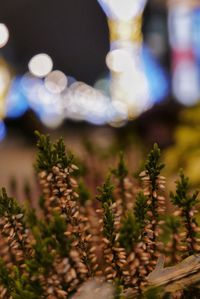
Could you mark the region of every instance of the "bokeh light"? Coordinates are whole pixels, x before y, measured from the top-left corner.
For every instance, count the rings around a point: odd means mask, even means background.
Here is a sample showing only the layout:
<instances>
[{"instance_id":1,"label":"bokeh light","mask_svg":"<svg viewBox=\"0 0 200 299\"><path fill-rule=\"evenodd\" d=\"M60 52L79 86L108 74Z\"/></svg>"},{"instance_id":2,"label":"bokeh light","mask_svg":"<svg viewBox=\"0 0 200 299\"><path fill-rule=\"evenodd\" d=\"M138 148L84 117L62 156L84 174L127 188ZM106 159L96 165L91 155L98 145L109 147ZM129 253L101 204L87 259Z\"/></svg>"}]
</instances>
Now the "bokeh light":
<instances>
[{"instance_id":1,"label":"bokeh light","mask_svg":"<svg viewBox=\"0 0 200 299\"><path fill-rule=\"evenodd\" d=\"M150 52L144 47L142 42L143 38L142 29L142 14L147 0L127 0L123 1L117 0L98 0L107 15L110 33L110 50L106 57L106 63L110 71L109 90L106 94L110 96L113 108L120 113L120 121L126 117L130 119L137 117L146 110L151 108L154 103L160 101L166 94L168 90L167 78L158 63ZM98 81L95 86L99 85Z\"/></svg>"},{"instance_id":2,"label":"bokeh light","mask_svg":"<svg viewBox=\"0 0 200 299\"><path fill-rule=\"evenodd\" d=\"M118 114L114 119L116 120L118 119L123 120L121 119L126 120L128 117L128 105L125 103L121 101L115 100L113 100L112 103L113 108L115 109Z\"/></svg>"},{"instance_id":3,"label":"bokeh light","mask_svg":"<svg viewBox=\"0 0 200 299\"><path fill-rule=\"evenodd\" d=\"M174 94L179 102L183 104L183 105L190 106L194 105L198 102L200 94L200 86L199 84L200 80L200 76L199 71L196 65L192 62L188 60L188 61L185 60L178 64L174 71L173 80L173 88Z\"/></svg>"},{"instance_id":4,"label":"bokeh light","mask_svg":"<svg viewBox=\"0 0 200 299\"><path fill-rule=\"evenodd\" d=\"M146 5L146 0L102 0L98 0L108 17L113 19L125 21L129 21L130 20L140 12L143 10L145 3Z\"/></svg>"},{"instance_id":5,"label":"bokeh light","mask_svg":"<svg viewBox=\"0 0 200 299\"><path fill-rule=\"evenodd\" d=\"M66 93L64 97L64 104L67 117L78 120L86 120L94 124L98 125L105 124L109 117L109 113L111 106L110 99L99 91L88 85L82 82L76 82L70 86Z\"/></svg>"},{"instance_id":6,"label":"bokeh light","mask_svg":"<svg viewBox=\"0 0 200 299\"><path fill-rule=\"evenodd\" d=\"M200 62L200 7L196 7L192 12L192 28L191 32L192 36L192 44L193 50L198 60L198 65Z\"/></svg>"},{"instance_id":7,"label":"bokeh light","mask_svg":"<svg viewBox=\"0 0 200 299\"><path fill-rule=\"evenodd\" d=\"M62 114L58 114L53 112L48 112L50 113L45 113L42 115L41 115L40 119L43 124L47 127L52 129L56 129L57 128L63 123L64 119Z\"/></svg>"},{"instance_id":8,"label":"bokeh light","mask_svg":"<svg viewBox=\"0 0 200 299\"><path fill-rule=\"evenodd\" d=\"M110 79L107 75L107 77L104 77L100 78L95 82L94 87L96 89L100 91L106 95L109 96L110 94Z\"/></svg>"},{"instance_id":9,"label":"bokeh light","mask_svg":"<svg viewBox=\"0 0 200 299\"><path fill-rule=\"evenodd\" d=\"M17 77L12 80L10 88L8 94L6 98L6 116L12 118L16 118L21 116L27 111L29 106L28 103L27 99L23 93L21 86L21 77Z\"/></svg>"},{"instance_id":10,"label":"bokeh light","mask_svg":"<svg viewBox=\"0 0 200 299\"><path fill-rule=\"evenodd\" d=\"M190 15L191 10L186 3L180 3L171 7L170 8L168 18L169 39L171 47L175 49L183 49L181 50L188 49L189 46L190 48L192 35L191 32L191 13Z\"/></svg>"},{"instance_id":11,"label":"bokeh light","mask_svg":"<svg viewBox=\"0 0 200 299\"><path fill-rule=\"evenodd\" d=\"M5 116L6 109L5 106L5 102L7 91L8 93L11 77L10 70L9 70L7 65L3 59L0 59L0 119L4 118Z\"/></svg>"},{"instance_id":12,"label":"bokeh light","mask_svg":"<svg viewBox=\"0 0 200 299\"><path fill-rule=\"evenodd\" d=\"M117 49L109 52L106 58L106 62L109 69L115 72L121 72L126 71L126 69L130 67L130 64L132 64L132 58L129 52L124 49Z\"/></svg>"},{"instance_id":13,"label":"bokeh light","mask_svg":"<svg viewBox=\"0 0 200 299\"><path fill-rule=\"evenodd\" d=\"M199 42L198 44L199 35L198 30L200 22L199 14L199 10L189 5L189 3L184 3L180 2L175 5L171 5L169 8L168 26L169 30L170 43L172 50L172 87L173 93L177 101L184 105L189 106L195 105L199 101L200 93L200 88L199 81L200 83L199 54Z\"/></svg>"},{"instance_id":14,"label":"bokeh light","mask_svg":"<svg viewBox=\"0 0 200 299\"><path fill-rule=\"evenodd\" d=\"M42 77L40 78L47 76L52 70L53 66L53 62L50 56L44 53L40 53L32 57L29 62L28 66L29 70L33 75L37 77Z\"/></svg>"},{"instance_id":15,"label":"bokeh light","mask_svg":"<svg viewBox=\"0 0 200 299\"><path fill-rule=\"evenodd\" d=\"M0 141L1 141L5 138L7 131L6 127L4 122L0 120Z\"/></svg>"},{"instance_id":16,"label":"bokeh light","mask_svg":"<svg viewBox=\"0 0 200 299\"><path fill-rule=\"evenodd\" d=\"M162 68L147 46L143 45L142 50L143 67L148 82L149 88L149 95L151 104L159 102L168 94L169 90L169 76L168 76L166 71Z\"/></svg>"},{"instance_id":17,"label":"bokeh light","mask_svg":"<svg viewBox=\"0 0 200 299\"><path fill-rule=\"evenodd\" d=\"M4 47L7 43L9 38L9 31L6 25L2 23L0 23L0 48Z\"/></svg>"},{"instance_id":18,"label":"bokeh light","mask_svg":"<svg viewBox=\"0 0 200 299\"><path fill-rule=\"evenodd\" d=\"M0 98L3 94L4 96L5 91L8 89L11 77L10 78L10 73L7 67L2 61L2 64L0 59Z\"/></svg>"},{"instance_id":19,"label":"bokeh light","mask_svg":"<svg viewBox=\"0 0 200 299\"><path fill-rule=\"evenodd\" d=\"M9 72L10 68L6 67L1 73L1 63L0 66L0 95L2 99L0 103L2 112L2 118L6 116L12 118L19 117L25 113L28 109L32 109L42 123L46 126L51 128L55 128L62 124L65 119L83 120L98 125L109 123L113 126L117 127L125 124L127 120L137 117L146 110L151 108L155 102L159 102L166 94L168 90L168 78L158 62L154 57L151 51L143 44L142 21L142 14L147 0L126 0L122 2L121 0L99 0L108 17L108 22L110 33L110 50L106 56L106 63L109 69L109 73L97 80L93 87L81 82L59 70L53 70L53 62L51 57L45 53L40 53L33 56L30 60L28 64L29 73L21 76L16 76L11 80ZM9 76L6 80L5 73L8 72Z\"/></svg>"},{"instance_id":20,"label":"bokeh light","mask_svg":"<svg viewBox=\"0 0 200 299\"><path fill-rule=\"evenodd\" d=\"M67 86L67 82L68 83L66 75L63 72L56 70L48 74L46 78L45 79L45 87L51 92L56 94L59 93L63 92Z\"/></svg>"}]
</instances>

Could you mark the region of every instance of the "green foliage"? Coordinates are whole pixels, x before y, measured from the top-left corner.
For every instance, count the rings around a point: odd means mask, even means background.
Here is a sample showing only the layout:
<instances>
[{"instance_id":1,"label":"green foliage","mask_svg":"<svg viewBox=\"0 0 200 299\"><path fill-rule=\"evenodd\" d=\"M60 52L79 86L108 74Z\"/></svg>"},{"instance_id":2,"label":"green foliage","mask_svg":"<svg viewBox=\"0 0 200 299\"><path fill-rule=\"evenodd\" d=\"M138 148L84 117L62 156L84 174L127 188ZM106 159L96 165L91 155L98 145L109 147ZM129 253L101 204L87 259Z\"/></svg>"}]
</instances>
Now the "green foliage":
<instances>
[{"instance_id":1,"label":"green foliage","mask_svg":"<svg viewBox=\"0 0 200 299\"><path fill-rule=\"evenodd\" d=\"M64 257L68 255L71 247L70 246L70 242L68 238L64 235L67 229L67 225L65 219L60 216L61 215L55 214L54 214L52 218L47 223L44 221L40 220L36 222L35 221L36 226L32 226L33 234L37 241L35 245L35 249L38 256L38 260L41 266L45 268L51 266L53 255L49 255L48 252L50 248L55 251L60 255Z\"/></svg>"},{"instance_id":2,"label":"green foliage","mask_svg":"<svg viewBox=\"0 0 200 299\"><path fill-rule=\"evenodd\" d=\"M21 275L18 269L19 268L14 267L14 272L13 270L14 278L13 276L14 285L14 289L12 293L11 293L13 298L16 299L24 299L28 298L33 299L37 299L41 298L42 290L42 289L38 281L36 282L31 282L26 275Z\"/></svg>"},{"instance_id":3,"label":"green foliage","mask_svg":"<svg viewBox=\"0 0 200 299\"><path fill-rule=\"evenodd\" d=\"M52 143L49 136L40 134L38 131L34 131L37 138L37 145L38 151L36 165L36 169L38 172L44 170L49 171L51 170L53 166L60 164L63 168L65 168L72 162L73 158L74 157L70 154L67 155L66 152L64 143L63 138L60 138L56 143Z\"/></svg>"},{"instance_id":4,"label":"green foliage","mask_svg":"<svg viewBox=\"0 0 200 299\"><path fill-rule=\"evenodd\" d=\"M165 245L164 250L167 248L167 252L166 253L169 258L169 262L168 265L175 265L178 259L181 259L181 252L176 248L180 245L181 241L179 235L179 234L182 230L182 227L181 218L177 216L172 215L168 215L164 217L164 222L161 227L163 231L162 235L160 237L161 242ZM170 245L170 246L167 245L171 244Z\"/></svg>"},{"instance_id":5,"label":"green foliage","mask_svg":"<svg viewBox=\"0 0 200 299\"><path fill-rule=\"evenodd\" d=\"M39 283L32 281L31 283L26 275L21 275L18 268L14 266L13 266L12 270L12 275L10 275L2 259L0 259L0 283L7 289L8 293L12 298L17 299L24 299L28 298L33 299L37 299L41 298L42 291L41 287Z\"/></svg>"},{"instance_id":6,"label":"green foliage","mask_svg":"<svg viewBox=\"0 0 200 299\"><path fill-rule=\"evenodd\" d=\"M64 168L65 168L71 163L73 159L73 155L70 153L69 152L67 156L66 153L66 151L63 138L62 137L54 144L54 148L57 158L57 164L59 164Z\"/></svg>"},{"instance_id":7,"label":"green foliage","mask_svg":"<svg viewBox=\"0 0 200 299\"><path fill-rule=\"evenodd\" d=\"M159 194L160 190L160 186L159 179L160 173L164 166L164 164L160 162L160 157L161 155L160 150L157 144L155 143L147 158L147 160L145 164L145 169L140 175L144 181L144 183L147 188L149 194L148 195L149 200L147 206L149 211L148 215L152 215L147 217L150 222L152 225L153 234L152 235L152 240L155 247L154 250L156 250L156 245L155 241L156 239L156 235L154 232L156 228L157 224L158 221L160 217L159 212L159 203L157 195Z\"/></svg>"},{"instance_id":8,"label":"green foliage","mask_svg":"<svg viewBox=\"0 0 200 299\"><path fill-rule=\"evenodd\" d=\"M35 131L35 134L37 138L37 144L38 152L37 156L36 169L38 171L47 170L47 171L51 170L53 166L57 164L57 159L56 157L57 155L54 148L49 136L47 135L40 134L38 131Z\"/></svg>"},{"instance_id":9,"label":"green foliage","mask_svg":"<svg viewBox=\"0 0 200 299\"><path fill-rule=\"evenodd\" d=\"M38 219L36 214L36 210L32 208L31 208L28 206L26 210L26 219L28 226L32 229L36 226L38 225Z\"/></svg>"},{"instance_id":10,"label":"green foliage","mask_svg":"<svg viewBox=\"0 0 200 299\"><path fill-rule=\"evenodd\" d=\"M90 196L89 190L87 188L82 180L80 180L78 185L77 192L79 195L79 200L80 204L84 206L87 201L89 200Z\"/></svg>"},{"instance_id":11,"label":"green foliage","mask_svg":"<svg viewBox=\"0 0 200 299\"><path fill-rule=\"evenodd\" d=\"M114 223L115 219L112 207L113 200L114 200L112 192L113 192L114 187L111 183L111 180L109 175L101 188L100 186L98 189L100 192L100 193L97 197L97 199L101 202L104 213L103 214L103 232L105 237L112 243L114 242L115 238L115 228Z\"/></svg>"},{"instance_id":12,"label":"green foliage","mask_svg":"<svg viewBox=\"0 0 200 299\"><path fill-rule=\"evenodd\" d=\"M4 216L6 212L9 215L16 215L24 212L23 211L22 209L21 209L16 201L17 200L15 200L7 195L6 190L5 188L2 188L0 195L0 216Z\"/></svg>"},{"instance_id":13,"label":"green foliage","mask_svg":"<svg viewBox=\"0 0 200 299\"><path fill-rule=\"evenodd\" d=\"M14 282L12 278L10 276L8 270L5 265L2 259L0 257L0 283L7 289L10 294L11 294L12 290L13 292L14 286Z\"/></svg>"},{"instance_id":14,"label":"green foliage","mask_svg":"<svg viewBox=\"0 0 200 299\"><path fill-rule=\"evenodd\" d=\"M45 201L44 196L42 193L39 197L38 204L39 202L39 208L40 206L41 210L45 210Z\"/></svg>"},{"instance_id":15,"label":"green foliage","mask_svg":"<svg viewBox=\"0 0 200 299\"><path fill-rule=\"evenodd\" d=\"M40 274L37 272L48 273L49 269L51 269L52 263L53 263L54 255L53 251L49 250L50 249L50 245L52 245L52 239L49 235L45 236L44 235L40 230L40 227L33 227L33 232L35 240L35 244L33 245L34 253L34 258L27 261L27 265L29 269L29 272L31 272L33 276L33 274Z\"/></svg>"},{"instance_id":16,"label":"green foliage","mask_svg":"<svg viewBox=\"0 0 200 299\"><path fill-rule=\"evenodd\" d=\"M87 166L85 162L86 161L84 161L75 155L74 155L69 151L68 150L68 154L72 156L73 158L73 162L78 168L73 171L73 176L76 177L82 177L82 178L86 175L89 170L88 171Z\"/></svg>"},{"instance_id":17,"label":"green foliage","mask_svg":"<svg viewBox=\"0 0 200 299\"><path fill-rule=\"evenodd\" d=\"M119 240L121 245L129 252L133 250L135 243L136 245L142 233L142 231L145 225L145 222L147 218L147 199L144 195L143 192L139 192L136 197L135 206L133 211L128 211L122 221Z\"/></svg>"},{"instance_id":18,"label":"green foliage","mask_svg":"<svg viewBox=\"0 0 200 299\"><path fill-rule=\"evenodd\" d=\"M102 187L98 187L98 191L100 192L100 195L97 196L97 198L102 204L107 203L113 202L114 198L113 197L113 192L114 186L112 185L110 176L108 176L105 181Z\"/></svg>"},{"instance_id":19,"label":"green foliage","mask_svg":"<svg viewBox=\"0 0 200 299\"><path fill-rule=\"evenodd\" d=\"M112 170L112 172L116 177L120 179L124 179L128 174L128 170L125 163L124 157L124 153L122 152L120 152L119 156L119 160L117 168Z\"/></svg>"},{"instance_id":20,"label":"green foliage","mask_svg":"<svg viewBox=\"0 0 200 299\"><path fill-rule=\"evenodd\" d=\"M48 236L53 239L54 238L56 242L55 244L55 248L60 255L64 257L68 255L71 247L70 246L70 242L68 238L64 236L64 232L65 233L67 229L67 225L65 219L60 216L61 215L55 214L52 220L49 224L49 228L48 226L49 231L47 235L47 233L44 235Z\"/></svg>"},{"instance_id":21,"label":"green foliage","mask_svg":"<svg viewBox=\"0 0 200 299\"><path fill-rule=\"evenodd\" d=\"M146 291L142 297L141 295L141 298L146 299L158 299L163 298L163 299L165 298L161 297L162 292L163 294L162 289L153 287L152 287L147 290ZM165 297L166 299L168 298L166 297Z\"/></svg>"},{"instance_id":22,"label":"green foliage","mask_svg":"<svg viewBox=\"0 0 200 299\"><path fill-rule=\"evenodd\" d=\"M114 294L113 299L125 299L126 297L122 295L123 291L123 287L118 280L116 280L114 286Z\"/></svg>"},{"instance_id":23,"label":"green foliage","mask_svg":"<svg viewBox=\"0 0 200 299\"><path fill-rule=\"evenodd\" d=\"M127 212L127 213L122 221L122 226L121 226L119 242L120 242L121 246L125 248L128 252L132 252L130 251L133 250L134 245L137 243L140 233L140 223L136 221L136 219L133 211L132 211Z\"/></svg>"},{"instance_id":24,"label":"green foliage","mask_svg":"<svg viewBox=\"0 0 200 299\"><path fill-rule=\"evenodd\" d=\"M197 242L197 234L196 227L197 225L195 217L194 219L194 214L192 210L194 210L195 212L196 207L199 202L198 195L198 191L194 192L191 196L190 192L189 180L187 176L186 178L182 171L181 170L179 182L178 180L176 183L176 193L171 192L170 196L173 203L175 205L179 207L181 211L181 215L183 222L184 223L187 235L186 236L187 240L189 240L187 243L187 254L191 255L196 253L200 251L196 248Z\"/></svg>"},{"instance_id":25,"label":"green foliage","mask_svg":"<svg viewBox=\"0 0 200 299\"><path fill-rule=\"evenodd\" d=\"M176 231L179 229L180 225L181 225L180 220L177 216L171 215L169 215L165 220L166 227L170 229L170 230L175 232Z\"/></svg>"},{"instance_id":26,"label":"green foliage","mask_svg":"<svg viewBox=\"0 0 200 299\"><path fill-rule=\"evenodd\" d=\"M135 205L134 209L134 213L136 221L140 225L141 229L143 228L145 224L145 220L147 219L147 213L148 209L147 204L147 199L143 192L139 192L136 197Z\"/></svg>"},{"instance_id":27,"label":"green foliage","mask_svg":"<svg viewBox=\"0 0 200 299\"><path fill-rule=\"evenodd\" d=\"M104 203L103 206L104 211L103 222L103 232L105 237L112 243L114 242L116 234L115 235L115 231L114 220L115 220L113 211L109 203Z\"/></svg>"},{"instance_id":28,"label":"green foliage","mask_svg":"<svg viewBox=\"0 0 200 299\"><path fill-rule=\"evenodd\" d=\"M161 170L163 169L164 165L163 163L160 163L160 150L157 144L155 143L152 150L151 150L149 154L146 162L145 165L146 174L149 175L153 190L156 190L157 186L156 182L158 175L159 175Z\"/></svg>"},{"instance_id":29,"label":"green foliage","mask_svg":"<svg viewBox=\"0 0 200 299\"><path fill-rule=\"evenodd\" d=\"M189 210L195 205L199 202L198 195L199 192L198 191L194 192L191 196L189 193L190 187L189 182L189 178L184 175L182 171L180 173L180 177L179 181L176 182L176 193L171 192L170 195L173 204L184 210Z\"/></svg>"},{"instance_id":30,"label":"green foliage","mask_svg":"<svg viewBox=\"0 0 200 299\"><path fill-rule=\"evenodd\" d=\"M181 228L181 218L177 216L171 215L167 215L165 218L164 224L163 224L162 228L164 232L162 236L162 239L164 243L166 243L170 240L170 236L172 236L172 234L178 234L178 233Z\"/></svg>"}]
</instances>

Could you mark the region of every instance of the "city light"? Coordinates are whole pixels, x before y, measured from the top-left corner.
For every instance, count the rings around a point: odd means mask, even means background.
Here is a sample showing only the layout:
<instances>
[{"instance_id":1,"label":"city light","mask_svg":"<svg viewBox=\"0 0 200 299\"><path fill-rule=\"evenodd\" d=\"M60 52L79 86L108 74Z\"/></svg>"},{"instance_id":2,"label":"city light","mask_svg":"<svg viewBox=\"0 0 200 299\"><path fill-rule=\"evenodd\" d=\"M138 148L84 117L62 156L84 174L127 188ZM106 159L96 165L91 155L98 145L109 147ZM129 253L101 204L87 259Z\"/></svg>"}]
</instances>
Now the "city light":
<instances>
[{"instance_id":1,"label":"city light","mask_svg":"<svg viewBox=\"0 0 200 299\"><path fill-rule=\"evenodd\" d=\"M11 118L20 117L29 109L33 110L42 123L46 126L51 128L55 128L62 124L65 119L71 119L79 121L87 121L93 124L100 125L108 123L112 126L117 127L123 126L130 119L137 117L142 113L153 106L154 103L161 101L168 91L168 78L158 62L154 57L152 53L143 43L142 24L142 15L147 0L98 0L107 15L110 35L110 49L105 58L109 73L97 80L93 87L81 82L59 70L53 70L53 62L51 57L45 53L40 53L33 56L28 63L28 68L29 72L23 75L19 76L10 75L10 67L0 62L0 115L2 119L6 116ZM8 41L9 35L8 29L5 25L0 23L0 46L4 45ZM178 84L175 82L184 82L177 72L173 83L174 89L174 93L180 97L180 93L177 89ZM174 30L175 37L170 35L170 40L172 45L177 43L176 41L180 36L180 30ZM173 11L170 17L172 21L172 30L175 23ZM187 44L187 32L183 33L184 44ZM192 73L190 78L197 81L197 74ZM186 32L188 22L182 22ZM197 89L192 89L195 96L198 92ZM190 92L185 89L185 96ZM182 13L185 17L186 12L183 9ZM187 83L184 88L187 89Z\"/></svg>"},{"instance_id":2,"label":"city light","mask_svg":"<svg viewBox=\"0 0 200 299\"><path fill-rule=\"evenodd\" d=\"M53 62L50 56L44 53L40 53L42 54L38 54L34 56L33 56L29 62L28 66L29 70L33 75L37 77L42 77L40 78L47 76L52 70L53 66Z\"/></svg>"},{"instance_id":3,"label":"city light","mask_svg":"<svg viewBox=\"0 0 200 299\"><path fill-rule=\"evenodd\" d=\"M123 1L119 0L99 0L108 18L108 22L110 33L110 50L106 57L106 63L110 71L109 88L109 92L107 93L111 99L113 109L121 113L121 119L126 115L128 119L132 119L138 116L143 112L152 107L153 103L160 101L166 94L168 90L167 78L158 63L150 53L144 48L142 41L142 14L147 0L127 0Z\"/></svg>"},{"instance_id":4,"label":"city light","mask_svg":"<svg viewBox=\"0 0 200 299\"><path fill-rule=\"evenodd\" d=\"M16 118L21 116L27 111L29 107L28 102L26 97L23 93L21 86L21 77L17 77L12 80L10 88L6 98L6 116L10 118Z\"/></svg>"},{"instance_id":5,"label":"city light","mask_svg":"<svg viewBox=\"0 0 200 299\"><path fill-rule=\"evenodd\" d=\"M10 70L9 70L7 65L5 61L4 60L0 58L0 119L4 118L5 116L6 109L5 106L6 99L6 95L9 89L11 78Z\"/></svg>"},{"instance_id":6,"label":"city light","mask_svg":"<svg viewBox=\"0 0 200 299\"><path fill-rule=\"evenodd\" d=\"M185 2L179 2L177 3L172 3L169 7L169 12L168 23L170 44L172 49L172 90L174 95L178 102L184 105L189 106L195 105L199 101L200 95L200 88L199 81L200 83L199 56L199 42L197 41L199 38L199 34L198 30L200 22L200 18L199 9L196 8Z\"/></svg>"},{"instance_id":7,"label":"city light","mask_svg":"<svg viewBox=\"0 0 200 299\"><path fill-rule=\"evenodd\" d=\"M109 112L111 108L110 99L104 95L99 91L88 85L82 82L76 82L71 85L64 97L65 115L69 118L80 120L86 120L94 124L100 125L105 124L108 120L109 116Z\"/></svg>"},{"instance_id":8,"label":"city light","mask_svg":"<svg viewBox=\"0 0 200 299\"><path fill-rule=\"evenodd\" d=\"M0 98L4 95L6 91L9 88L10 78L11 80L10 73L7 67L2 61L2 64L0 59Z\"/></svg>"},{"instance_id":9,"label":"city light","mask_svg":"<svg viewBox=\"0 0 200 299\"><path fill-rule=\"evenodd\" d=\"M9 38L9 33L8 29L6 25L2 23L0 23L0 48L4 47L7 43Z\"/></svg>"},{"instance_id":10,"label":"city light","mask_svg":"<svg viewBox=\"0 0 200 299\"><path fill-rule=\"evenodd\" d=\"M114 72L122 72L127 70L127 68L131 67L132 63L132 58L129 52L124 49L117 49L109 52L106 58L106 61L108 68Z\"/></svg>"},{"instance_id":11,"label":"city light","mask_svg":"<svg viewBox=\"0 0 200 299\"><path fill-rule=\"evenodd\" d=\"M56 70L48 74L46 78L45 79L45 86L51 93L55 93L55 94L63 92L67 86L67 82L68 83L66 75L63 72Z\"/></svg>"},{"instance_id":12,"label":"city light","mask_svg":"<svg viewBox=\"0 0 200 299\"><path fill-rule=\"evenodd\" d=\"M142 12L143 9L146 3L146 0L122 0L98 0L108 17L112 19L115 19L123 21L129 21L139 13Z\"/></svg>"},{"instance_id":13,"label":"city light","mask_svg":"<svg viewBox=\"0 0 200 299\"><path fill-rule=\"evenodd\" d=\"M0 141L4 141L3 140L5 137L7 132L6 127L4 122L0 120Z\"/></svg>"},{"instance_id":14,"label":"city light","mask_svg":"<svg viewBox=\"0 0 200 299\"><path fill-rule=\"evenodd\" d=\"M200 91L200 86L199 84L200 80L200 76L199 71L197 65L190 61L185 60L185 61L180 62L176 68L175 68L173 76L173 91L175 96L180 103L186 106L190 106L194 105L199 101Z\"/></svg>"}]
</instances>

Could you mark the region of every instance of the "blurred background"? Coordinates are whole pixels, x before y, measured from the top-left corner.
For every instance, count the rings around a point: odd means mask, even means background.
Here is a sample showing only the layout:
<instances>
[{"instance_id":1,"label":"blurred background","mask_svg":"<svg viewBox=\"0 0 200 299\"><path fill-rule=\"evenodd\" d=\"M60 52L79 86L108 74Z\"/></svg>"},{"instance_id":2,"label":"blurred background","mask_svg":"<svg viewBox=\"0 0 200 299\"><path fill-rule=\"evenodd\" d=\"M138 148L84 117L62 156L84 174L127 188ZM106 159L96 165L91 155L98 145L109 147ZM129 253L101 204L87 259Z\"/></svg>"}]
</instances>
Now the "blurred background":
<instances>
[{"instance_id":1,"label":"blurred background","mask_svg":"<svg viewBox=\"0 0 200 299\"><path fill-rule=\"evenodd\" d=\"M14 185L12 177L16 177L22 187L34 174L32 166L35 154L35 144L34 129L50 133L55 139L62 134L68 147L94 168L97 162L91 157L94 153L108 166L108 159L116 157L118 149L124 149L127 153L128 160L135 168L139 167L144 155L154 142L158 142L162 149L167 171L172 176L182 166L195 186L199 184L200 152L200 110L199 106L200 92L200 0L194 0L122 0L14 0L0 1L0 174L0 185ZM95 174L98 183L98 170Z\"/></svg>"}]
</instances>

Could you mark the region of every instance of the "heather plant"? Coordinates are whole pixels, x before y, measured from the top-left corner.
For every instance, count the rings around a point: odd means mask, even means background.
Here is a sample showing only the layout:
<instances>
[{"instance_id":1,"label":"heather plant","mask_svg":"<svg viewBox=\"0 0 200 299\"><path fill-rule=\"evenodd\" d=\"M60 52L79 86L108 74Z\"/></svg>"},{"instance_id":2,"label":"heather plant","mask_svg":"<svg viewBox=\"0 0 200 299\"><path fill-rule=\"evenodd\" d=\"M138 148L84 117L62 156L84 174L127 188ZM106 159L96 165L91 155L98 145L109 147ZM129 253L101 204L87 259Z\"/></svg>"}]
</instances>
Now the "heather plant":
<instances>
[{"instance_id":1,"label":"heather plant","mask_svg":"<svg viewBox=\"0 0 200 299\"><path fill-rule=\"evenodd\" d=\"M119 156L119 162L110 172L98 190L97 196L93 198L90 186L86 186L84 179L76 164L76 160L70 152L67 152L62 138L53 143L49 137L36 132L38 149L35 167L41 194L39 200L38 208L34 209L35 203L29 184L26 184L24 191L29 201L22 207L16 199L8 196L5 188L0 191L0 299L34 299L45 298L49 299L86 298L122 298L199 298L200 270L198 211L198 192L191 193L188 178L181 172L179 180L176 184L176 191L170 195L173 206L173 211L166 211L166 202L169 192L165 190L165 179L161 172L164 166L161 161L161 155L159 147L156 143L148 156L143 170L138 177L137 184L130 175L133 170L128 168L123 152ZM16 192L17 185L12 183L13 188Z\"/></svg>"},{"instance_id":2,"label":"heather plant","mask_svg":"<svg viewBox=\"0 0 200 299\"><path fill-rule=\"evenodd\" d=\"M176 193L171 192L171 199L174 205L178 207L178 211L177 213L181 216L183 223L185 227L185 234L183 233L182 235L185 242L185 246L182 247L182 250L185 251L185 255L191 255L199 252L200 249L198 237L199 228L197 227L197 223L195 218L195 214L197 214L197 206L199 202L198 195L198 191L197 191L192 194L189 193L189 178L184 175L182 171L181 170L179 182L178 180L176 183Z\"/></svg>"}]
</instances>

